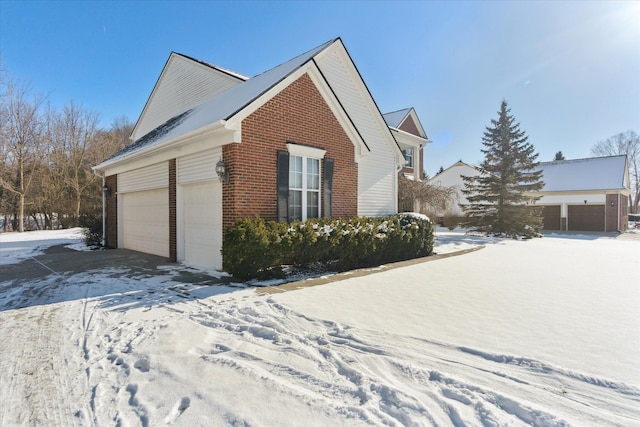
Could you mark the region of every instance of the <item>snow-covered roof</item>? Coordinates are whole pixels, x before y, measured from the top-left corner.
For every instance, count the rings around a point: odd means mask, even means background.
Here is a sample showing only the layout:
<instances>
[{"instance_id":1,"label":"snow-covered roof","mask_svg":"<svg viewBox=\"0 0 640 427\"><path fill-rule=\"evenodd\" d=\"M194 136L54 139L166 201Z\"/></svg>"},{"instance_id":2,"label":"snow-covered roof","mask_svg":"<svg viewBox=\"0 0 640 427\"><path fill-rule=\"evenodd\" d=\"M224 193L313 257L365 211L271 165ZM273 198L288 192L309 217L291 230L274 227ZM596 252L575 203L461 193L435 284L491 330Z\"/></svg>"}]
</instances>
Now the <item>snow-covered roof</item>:
<instances>
[{"instance_id":1,"label":"snow-covered roof","mask_svg":"<svg viewBox=\"0 0 640 427\"><path fill-rule=\"evenodd\" d=\"M208 67L244 81L248 80L250 77L222 67L207 62L178 52L171 52L174 54L180 56Z\"/></svg>"},{"instance_id":2,"label":"snow-covered roof","mask_svg":"<svg viewBox=\"0 0 640 427\"><path fill-rule=\"evenodd\" d=\"M385 121L388 126L394 128L398 128L411 109L412 108L406 108L404 109L384 114L383 113L383 117Z\"/></svg>"},{"instance_id":3,"label":"snow-covered roof","mask_svg":"<svg viewBox=\"0 0 640 427\"><path fill-rule=\"evenodd\" d=\"M542 192L578 191L627 189L626 171L627 159L625 155L616 156L545 162L541 162L540 167L543 172L542 180L546 183Z\"/></svg>"},{"instance_id":4,"label":"snow-covered roof","mask_svg":"<svg viewBox=\"0 0 640 427\"><path fill-rule=\"evenodd\" d=\"M219 94L197 106L169 120L111 157L106 161L112 161L138 151L199 129L207 125L231 118L241 110L306 63L338 39L334 39L254 77L247 80Z\"/></svg>"}]
</instances>

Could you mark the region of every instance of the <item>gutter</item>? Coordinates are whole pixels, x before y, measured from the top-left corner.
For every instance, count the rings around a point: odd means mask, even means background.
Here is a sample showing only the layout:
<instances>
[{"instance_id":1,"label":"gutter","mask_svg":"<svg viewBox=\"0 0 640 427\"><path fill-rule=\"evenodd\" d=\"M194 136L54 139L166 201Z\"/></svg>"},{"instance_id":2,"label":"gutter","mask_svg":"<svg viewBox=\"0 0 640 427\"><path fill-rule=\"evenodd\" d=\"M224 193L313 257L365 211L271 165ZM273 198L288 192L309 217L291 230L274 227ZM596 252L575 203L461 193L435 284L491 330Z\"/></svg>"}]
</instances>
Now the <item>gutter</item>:
<instances>
[{"instance_id":1,"label":"gutter","mask_svg":"<svg viewBox=\"0 0 640 427\"><path fill-rule=\"evenodd\" d=\"M182 134L159 143L149 145L125 154L123 156L114 158L103 162L91 168L95 171L103 171L110 166L136 157L153 154L153 153L164 150L169 146L181 140L185 142L191 139L205 135L221 128L226 127L228 121L222 119L207 125L186 133Z\"/></svg>"}]
</instances>

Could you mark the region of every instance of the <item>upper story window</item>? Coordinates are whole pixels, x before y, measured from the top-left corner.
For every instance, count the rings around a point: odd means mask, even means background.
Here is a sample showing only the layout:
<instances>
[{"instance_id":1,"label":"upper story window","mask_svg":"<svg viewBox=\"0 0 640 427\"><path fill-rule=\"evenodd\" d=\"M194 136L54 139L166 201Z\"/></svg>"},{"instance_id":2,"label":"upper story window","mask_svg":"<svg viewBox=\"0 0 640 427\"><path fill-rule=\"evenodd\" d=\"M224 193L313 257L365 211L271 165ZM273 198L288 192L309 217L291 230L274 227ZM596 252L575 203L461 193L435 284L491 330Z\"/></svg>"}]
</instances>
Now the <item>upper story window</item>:
<instances>
[{"instance_id":1,"label":"upper story window","mask_svg":"<svg viewBox=\"0 0 640 427\"><path fill-rule=\"evenodd\" d=\"M414 166L413 157L413 149L410 148L408 149L403 150L403 152L405 159L405 167L412 167Z\"/></svg>"}]
</instances>

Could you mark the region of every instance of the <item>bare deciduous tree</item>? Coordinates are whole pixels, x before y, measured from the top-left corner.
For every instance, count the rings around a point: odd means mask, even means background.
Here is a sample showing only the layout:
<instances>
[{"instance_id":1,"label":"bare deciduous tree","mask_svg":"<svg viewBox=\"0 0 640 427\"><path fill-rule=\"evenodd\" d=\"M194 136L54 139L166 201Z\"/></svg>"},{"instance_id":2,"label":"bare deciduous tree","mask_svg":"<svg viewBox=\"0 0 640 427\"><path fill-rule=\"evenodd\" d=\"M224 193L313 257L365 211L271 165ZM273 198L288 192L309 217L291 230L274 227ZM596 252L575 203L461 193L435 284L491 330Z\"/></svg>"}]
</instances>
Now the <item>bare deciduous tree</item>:
<instances>
[{"instance_id":1,"label":"bare deciduous tree","mask_svg":"<svg viewBox=\"0 0 640 427\"><path fill-rule=\"evenodd\" d=\"M603 141L598 142L591 150L592 154L596 156L604 156L627 155L629 167L631 194L629 198L629 207L631 213L638 213L638 207L640 203L640 138L636 132L630 130L610 137Z\"/></svg>"},{"instance_id":2,"label":"bare deciduous tree","mask_svg":"<svg viewBox=\"0 0 640 427\"><path fill-rule=\"evenodd\" d=\"M43 101L42 97L32 96L29 86L8 81L4 86L3 101L0 105L2 109L2 120L3 124L0 135L3 152L3 169L0 174L0 186L5 190L13 194L17 199L17 231L24 232L24 222L25 204L38 168L41 163L39 158L42 133L42 121L40 115L40 107Z\"/></svg>"},{"instance_id":3,"label":"bare deciduous tree","mask_svg":"<svg viewBox=\"0 0 640 427\"><path fill-rule=\"evenodd\" d=\"M427 214L441 206L445 206L447 202L456 197L456 192L454 187L433 186L421 181L416 181L408 179L401 174L398 178L398 208L400 212L418 211Z\"/></svg>"},{"instance_id":4,"label":"bare deciduous tree","mask_svg":"<svg viewBox=\"0 0 640 427\"><path fill-rule=\"evenodd\" d=\"M90 153L96 140L98 121L97 113L84 110L72 102L68 102L59 114L55 115L51 128L52 134L53 150L51 160L55 166L53 170L63 183L69 192L73 202L72 214L76 219L80 216L82 201L87 192L99 180L93 174L90 168Z\"/></svg>"}]
</instances>

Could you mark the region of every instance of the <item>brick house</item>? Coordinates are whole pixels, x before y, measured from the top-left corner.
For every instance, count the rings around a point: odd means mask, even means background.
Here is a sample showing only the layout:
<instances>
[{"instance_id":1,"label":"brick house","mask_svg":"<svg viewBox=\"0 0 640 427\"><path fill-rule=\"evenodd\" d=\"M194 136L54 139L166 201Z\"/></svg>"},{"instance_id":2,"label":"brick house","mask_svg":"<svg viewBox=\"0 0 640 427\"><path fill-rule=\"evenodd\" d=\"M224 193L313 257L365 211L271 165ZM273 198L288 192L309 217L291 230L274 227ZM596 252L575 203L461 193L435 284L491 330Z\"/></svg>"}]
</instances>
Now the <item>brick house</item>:
<instances>
[{"instance_id":1,"label":"brick house","mask_svg":"<svg viewBox=\"0 0 640 427\"><path fill-rule=\"evenodd\" d=\"M222 265L221 249L223 232L239 218L259 216L269 220L287 221L317 217L379 216L397 213L397 172L404 164L403 153L339 37L252 78L176 53L171 53L132 133L133 143L93 169L104 178L105 202L105 236L107 247L126 248L219 269Z\"/></svg>"},{"instance_id":2,"label":"brick house","mask_svg":"<svg viewBox=\"0 0 640 427\"><path fill-rule=\"evenodd\" d=\"M430 141L413 107L383 114L383 116L393 135L401 149L405 160L400 173L409 179L419 181L424 180L424 148Z\"/></svg>"}]
</instances>

